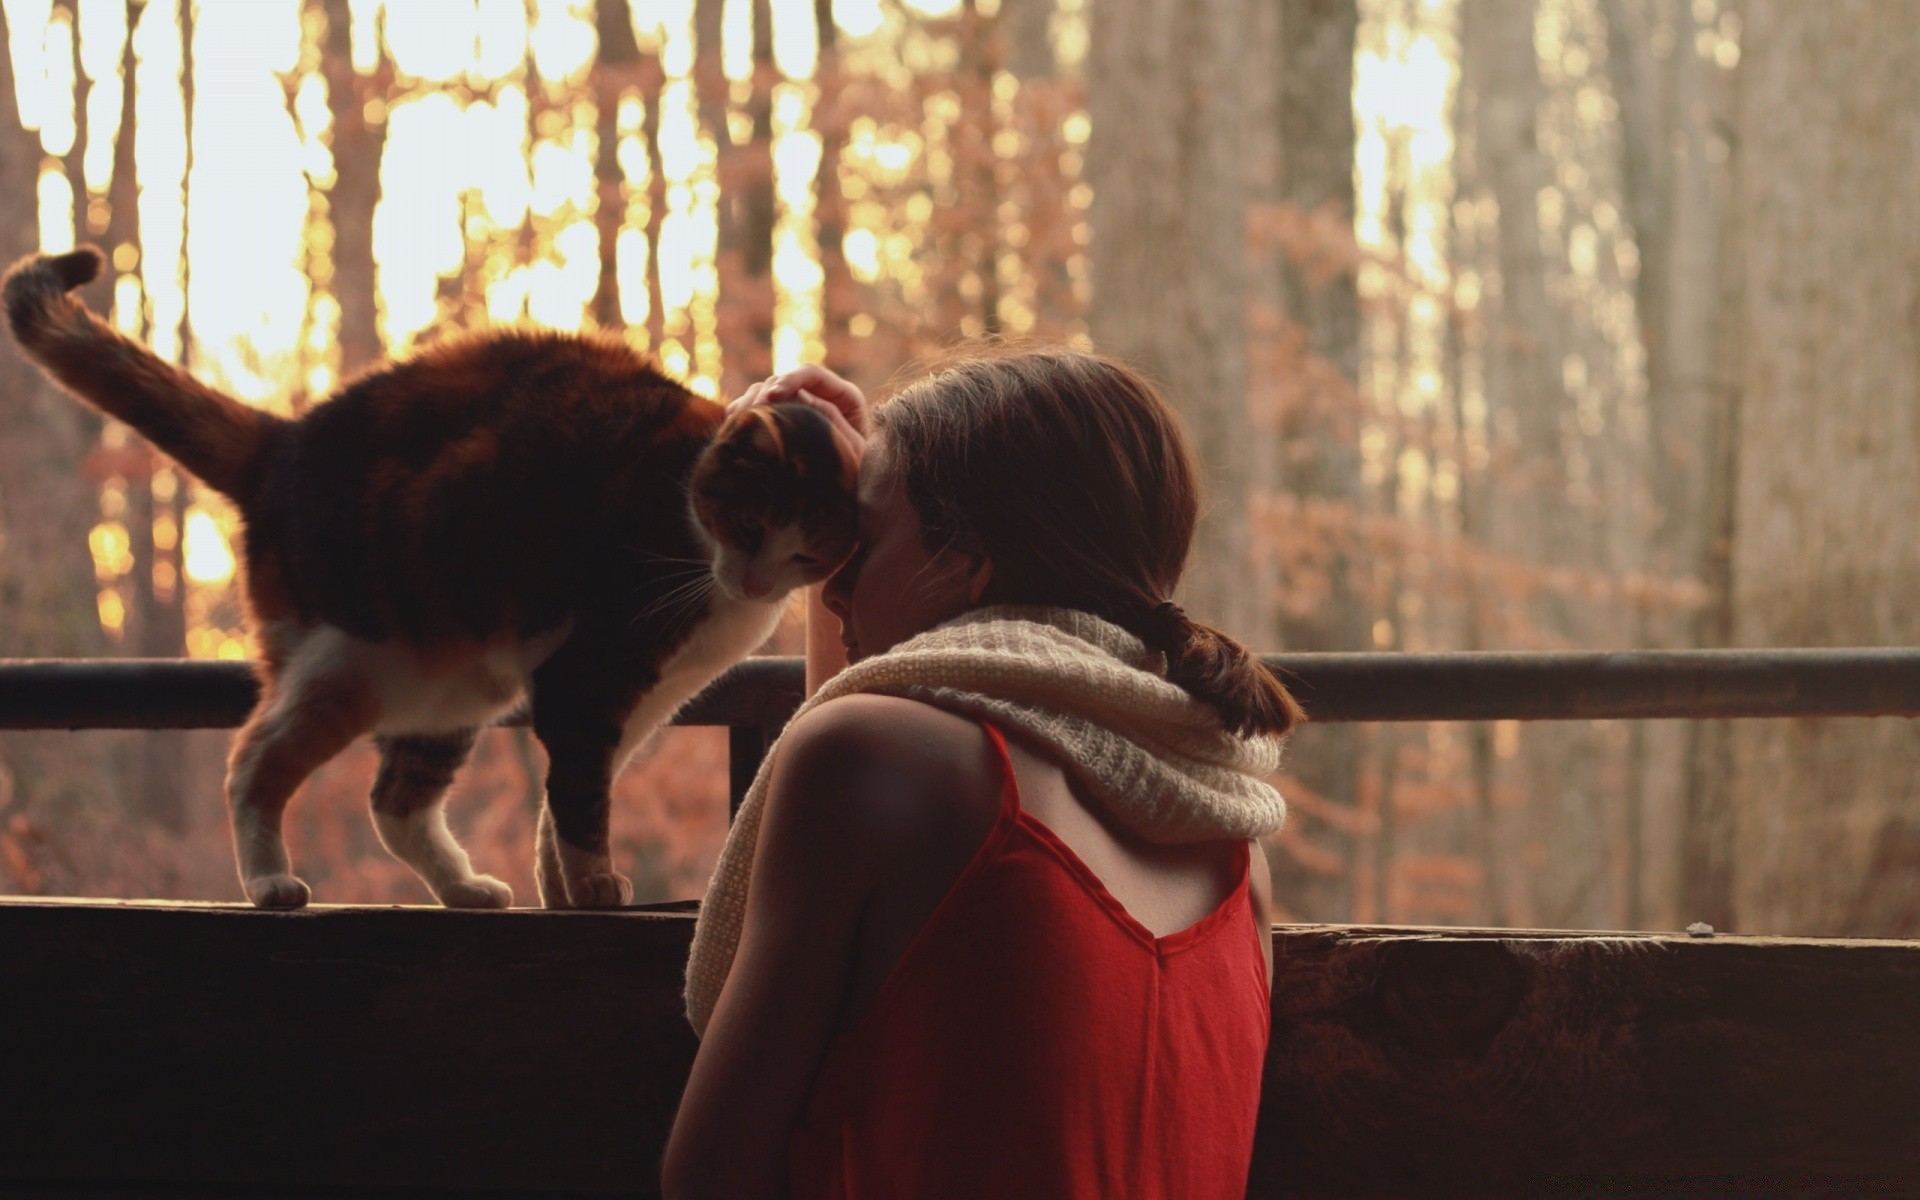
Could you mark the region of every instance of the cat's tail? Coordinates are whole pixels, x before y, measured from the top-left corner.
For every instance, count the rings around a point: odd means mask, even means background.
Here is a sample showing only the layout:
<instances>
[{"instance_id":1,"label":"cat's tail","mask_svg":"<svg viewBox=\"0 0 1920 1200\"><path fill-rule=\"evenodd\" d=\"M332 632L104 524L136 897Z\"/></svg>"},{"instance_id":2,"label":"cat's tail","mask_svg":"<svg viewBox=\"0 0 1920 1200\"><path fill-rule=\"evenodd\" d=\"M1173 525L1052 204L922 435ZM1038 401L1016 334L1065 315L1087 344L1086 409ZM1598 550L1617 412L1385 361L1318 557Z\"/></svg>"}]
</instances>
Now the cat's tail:
<instances>
[{"instance_id":1,"label":"cat's tail","mask_svg":"<svg viewBox=\"0 0 1920 1200\"><path fill-rule=\"evenodd\" d=\"M105 260L97 248L82 247L61 255L36 255L22 259L7 272L0 290L11 331L23 350L73 395L104 413L127 423L203 482L244 505L254 491L258 459L270 432L284 421L216 391L109 326L69 292L97 278Z\"/></svg>"}]
</instances>

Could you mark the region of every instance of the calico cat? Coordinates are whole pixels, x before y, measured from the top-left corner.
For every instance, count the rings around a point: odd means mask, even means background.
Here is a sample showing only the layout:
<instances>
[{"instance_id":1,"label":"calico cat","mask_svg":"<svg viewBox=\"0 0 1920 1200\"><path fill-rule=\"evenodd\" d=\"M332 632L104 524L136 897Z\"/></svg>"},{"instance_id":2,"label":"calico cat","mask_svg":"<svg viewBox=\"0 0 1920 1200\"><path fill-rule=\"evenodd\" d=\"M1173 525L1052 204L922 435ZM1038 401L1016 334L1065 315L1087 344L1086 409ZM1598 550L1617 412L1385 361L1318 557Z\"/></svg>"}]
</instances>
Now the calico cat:
<instances>
[{"instance_id":1,"label":"calico cat","mask_svg":"<svg viewBox=\"0 0 1920 1200\"><path fill-rule=\"evenodd\" d=\"M243 526L244 593L262 697L231 747L226 788L241 879L252 903L272 909L304 906L311 892L292 871L280 828L284 807L304 778L362 734L373 734L380 756L371 809L381 840L449 907L507 907L512 893L502 881L476 872L446 826L443 797L482 727L527 699L533 730L551 758L537 842L540 894L547 907L623 905L632 891L608 855L609 786L630 754L686 700L770 635L790 589L825 578L854 548L856 456L820 414L798 403L750 409L735 418L666 377L620 340L548 332L498 331L456 339L358 377L292 421L222 395L109 327L69 293L99 274L100 252L84 248L16 263L0 289L14 338L67 391L130 426L237 507Z\"/></svg>"}]
</instances>

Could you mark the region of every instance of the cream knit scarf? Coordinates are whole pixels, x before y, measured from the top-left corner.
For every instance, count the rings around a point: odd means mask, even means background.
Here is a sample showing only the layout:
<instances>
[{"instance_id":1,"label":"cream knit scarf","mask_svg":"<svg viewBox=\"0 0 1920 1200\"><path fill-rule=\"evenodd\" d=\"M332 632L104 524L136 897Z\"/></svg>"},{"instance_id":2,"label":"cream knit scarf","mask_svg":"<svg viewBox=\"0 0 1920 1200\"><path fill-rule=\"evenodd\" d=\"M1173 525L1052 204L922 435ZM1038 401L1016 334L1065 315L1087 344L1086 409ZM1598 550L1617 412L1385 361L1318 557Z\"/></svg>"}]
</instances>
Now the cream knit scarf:
<instances>
[{"instance_id":1,"label":"cream knit scarf","mask_svg":"<svg viewBox=\"0 0 1920 1200\"><path fill-rule=\"evenodd\" d=\"M1083 612L1064 609L999 607L974 610L838 674L800 706L795 717L843 695L877 693L918 699L1020 732L1051 748L1090 798L1133 832L1154 843L1256 838L1276 831L1284 821L1285 803L1266 779L1278 770L1280 737L1238 737L1225 731L1214 711L1165 678L1165 657L1119 627ZM686 995L689 1020L703 1034L736 952L776 740L740 807L699 912L688 967Z\"/></svg>"}]
</instances>

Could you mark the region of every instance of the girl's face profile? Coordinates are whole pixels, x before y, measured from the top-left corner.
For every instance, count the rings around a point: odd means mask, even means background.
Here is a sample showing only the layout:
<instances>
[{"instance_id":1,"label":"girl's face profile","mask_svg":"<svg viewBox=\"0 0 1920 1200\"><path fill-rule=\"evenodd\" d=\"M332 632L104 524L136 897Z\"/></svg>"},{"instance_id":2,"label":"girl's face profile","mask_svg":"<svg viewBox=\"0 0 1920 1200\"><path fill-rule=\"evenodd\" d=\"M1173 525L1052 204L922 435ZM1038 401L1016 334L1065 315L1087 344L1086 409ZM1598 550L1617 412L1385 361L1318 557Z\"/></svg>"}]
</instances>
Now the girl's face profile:
<instances>
[{"instance_id":1,"label":"girl's face profile","mask_svg":"<svg viewBox=\"0 0 1920 1200\"><path fill-rule=\"evenodd\" d=\"M921 524L898 471L892 471L884 440L877 437L868 444L861 466L858 497L859 525L855 554L825 583L822 601L840 620L849 663L878 654L977 605L991 575L991 564L979 556L968 556L950 548L931 553L925 546Z\"/></svg>"}]
</instances>

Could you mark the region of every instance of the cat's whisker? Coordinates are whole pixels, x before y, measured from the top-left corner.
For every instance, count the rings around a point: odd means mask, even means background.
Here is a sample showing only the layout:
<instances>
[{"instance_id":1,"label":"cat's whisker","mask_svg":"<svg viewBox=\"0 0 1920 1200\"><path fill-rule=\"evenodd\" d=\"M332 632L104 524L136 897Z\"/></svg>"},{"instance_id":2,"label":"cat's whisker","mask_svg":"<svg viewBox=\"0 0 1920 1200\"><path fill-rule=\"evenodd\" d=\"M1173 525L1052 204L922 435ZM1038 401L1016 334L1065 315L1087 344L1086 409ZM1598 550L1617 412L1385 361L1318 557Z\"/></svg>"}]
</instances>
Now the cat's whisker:
<instances>
[{"instance_id":1,"label":"cat's whisker","mask_svg":"<svg viewBox=\"0 0 1920 1200\"><path fill-rule=\"evenodd\" d=\"M715 589L715 582L709 573L691 581L680 588L678 594L683 599L689 601L704 600L710 596Z\"/></svg>"},{"instance_id":2,"label":"cat's whisker","mask_svg":"<svg viewBox=\"0 0 1920 1200\"><path fill-rule=\"evenodd\" d=\"M710 566L710 559L704 558L665 555L646 550L643 546L634 546L627 548L626 553L637 556L641 561L692 565L704 568Z\"/></svg>"},{"instance_id":3,"label":"cat's whisker","mask_svg":"<svg viewBox=\"0 0 1920 1200\"><path fill-rule=\"evenodd\" d=\"M636 591L667 581L684 580L711 575L711 568L704 566L660 571L652 578L635 585Z\"/></svg>"},{"instance_id":4,"label":"cat's whisker","mask_svg":"<svg viewBox=\"0 0 1920 1200\"><path fill-rule=\"evenodd\" d=\"M677 592L696 585L704 580L709 582L712 578L712 572L708 569L682 571L669 574L665 578L680 580L669 589L670 593Z\"/></svg>"},{"instance_id":5,"label":"cat's whisker","mask_svg":"<svg viewBox=\"0 0 1920 1200\"><path fill-rule=\"evenodd\" d=\"M636 624L652 616L664 608L685 603L690 610L696 606L688 602L694 600L704 600L715 584L709 572L674 586L662 595L633 619Z\"/></svg>"},{"instance_id":6,"label":"cat's whisker","mask_svg":"<svg viewBox=\"0 0 1920 1200\"><path fill-rule=\"evenodd\" d=\"M683 597L677 595L664 598L635 616L630 623L636 625L661 615L664 610L672 612L686 606L681 603Z\"/></svg>"},{"instance_id":7,"label":"cat's whisker","mask_svg":"<svg viewBox=\"0 0 1920 1200\"><path fill-rule=\"evenodd\" d=\"M684 604L682 619L689 619L713 594L715 586L710 576L701 580L696 581L683 590L682 597Z\"/></svg>"},{"instance_id":8,"label":"cat's whisker","mask_svg":"<svg viewBox=\"0 0 1920 1200\"><path fill-rule=\"evenodd\" d=\"M634 588L635 592L659 585L663 582L685 580L711 574L711 564L694 560L680 560L666 559L670 563L682 563L682 565L664 567L650 571L648 577L635 584Z\"/></svg>"}]
</instances>

